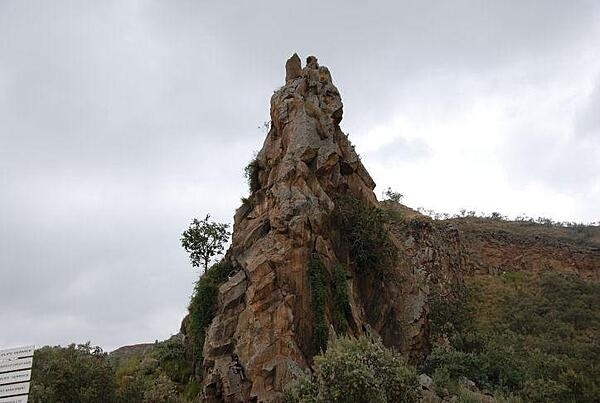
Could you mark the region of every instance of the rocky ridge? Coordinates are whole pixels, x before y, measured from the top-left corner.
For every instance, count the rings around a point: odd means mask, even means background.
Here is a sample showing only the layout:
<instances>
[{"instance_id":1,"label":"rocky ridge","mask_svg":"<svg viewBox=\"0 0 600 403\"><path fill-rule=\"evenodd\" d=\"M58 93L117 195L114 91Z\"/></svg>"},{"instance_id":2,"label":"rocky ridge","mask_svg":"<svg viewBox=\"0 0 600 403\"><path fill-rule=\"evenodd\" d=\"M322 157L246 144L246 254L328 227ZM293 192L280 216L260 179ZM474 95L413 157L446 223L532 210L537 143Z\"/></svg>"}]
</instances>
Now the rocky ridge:
<instances>
[{"instance_id":1,"label":"rocky ridge","mask_svg":"<svg viewBox=\"0 0 600 403\"><path fill-rule=\"evenodd\" d=\"M315 57L309 56L303 69L298 55L293 55L286 63L286 82L271 98L271 126L262 148L251 165L251 195L235 213L232 244L224 259L235 268L232 274L219 290L217 313L207 332L203 354L205 397L206 401L278 401L287 382L310 367L312 357L319 351L315 344L315 329L323 324L316 323L315 302L311 300L311 264L323 267L325 327L330 336L337 331L331 285L337 267L344 267L348 306L343 315L347 325L342 331L355 335L366 333L415 358L427 348L427 298L430 283L457 282L464 267L464 253L457 230L450 226L441 231L421 221L414 221L405 233L399 234L384 228L384 236L393 250L383 276L380 268L359 266L347 237L334 218L344 198L352 200L364 211L378 211L378 203L373 191L375 184L340 125L343 113L343 105L328 68L319 65Z\"/></svg>"}]
</instances>

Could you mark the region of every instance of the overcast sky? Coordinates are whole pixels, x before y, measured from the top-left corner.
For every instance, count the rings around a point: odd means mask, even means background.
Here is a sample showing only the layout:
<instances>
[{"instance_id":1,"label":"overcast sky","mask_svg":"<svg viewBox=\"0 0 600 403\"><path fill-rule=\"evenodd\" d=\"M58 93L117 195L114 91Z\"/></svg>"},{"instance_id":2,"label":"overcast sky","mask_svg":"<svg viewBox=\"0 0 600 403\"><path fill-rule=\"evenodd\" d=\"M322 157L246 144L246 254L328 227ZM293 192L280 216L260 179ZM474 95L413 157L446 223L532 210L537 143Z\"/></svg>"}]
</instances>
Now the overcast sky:
<instances>
[{"instance_id":1,"label":"overcast sky","mask_svg":"<svg viewBox=\"0 0 600 403\"><path fill-rule=\"evenodd\" d=\"M0 348L29 344L48 345L90 341L109 350L123 345L164 339L178 332L198 271L191 268L178 238L191 219L210 213L217 220L230 223L241 196L247 195L242 169L261 146L265 133L258 127L269 118L269 97L284 81L284 61L295 51L304 59L312 53L329 68L345 102L343 125L378 185L377 196L389 186L405 195L405 204L454 213L461 209L587 222L600 220L600 5L598 1L507 0L350 2L346 1L49 1L0 0Z\"/></svg>"}]
</instances>

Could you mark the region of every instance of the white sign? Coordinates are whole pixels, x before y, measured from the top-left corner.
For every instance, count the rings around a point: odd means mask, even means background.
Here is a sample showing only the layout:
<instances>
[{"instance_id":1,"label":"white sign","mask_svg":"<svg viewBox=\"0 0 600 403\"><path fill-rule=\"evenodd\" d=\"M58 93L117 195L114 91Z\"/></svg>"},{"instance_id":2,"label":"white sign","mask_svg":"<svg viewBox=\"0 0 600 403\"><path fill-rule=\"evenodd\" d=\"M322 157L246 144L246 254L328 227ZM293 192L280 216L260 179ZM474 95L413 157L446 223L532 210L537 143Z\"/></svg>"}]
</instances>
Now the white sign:
<instances>
[{"instance_id":1,"label":"white sign","mask_svg":"<svg viewBox=\"0 0 600 403\"><path fill-rule=\"evenodd\" d=\"M26 395L22 396L8 397L0 398L0 403L27 403L28 401L28 396Z\"/></svg>"},{"instance_id":2,"label":"white sign","mask_svg":"<svg viewBox=\"0 0 600 403\"><path fill-rule=\"evenodd\" d=\"M33 357L28 357L30 358L17 359L9 361L0 361L0 374L5 372L21 370L30 369L32 366Z\"/></svg>"},{"instance_id":3,"label":"white sign","mask_svg":"<svg viewBox=\"0 0 600 403\"><path fill-rule=\"evenodd\" d=\"M29 381L31 376L31 370L23 370L25 371L20 371L4 373L0 374L0 385L4 385L4 384L24 382Z\"/></svg>"},{"instance_id":4,"label":"white sign","mask_svg":"<svg viewBox=\"0 0 600 403\"><path fill-rule=\"evenodd\" d=\"M28 394L30 387L29 381L24 383L14 384L8 385L4 385L0 386L0 397L17 395Z\"/></svg>"},{"instance_id":5,"label":"white sign","mask_svg":"<svg viewBox=\"0 0 600 403\"><path fill-rule=\"evenodd\" d=\"M10 360L18 358L30 357L34 355L35 346L27 346L25 347L21 347L3 350L0 350L0 361L5 360Z\"/></svg>"}]
</instances>

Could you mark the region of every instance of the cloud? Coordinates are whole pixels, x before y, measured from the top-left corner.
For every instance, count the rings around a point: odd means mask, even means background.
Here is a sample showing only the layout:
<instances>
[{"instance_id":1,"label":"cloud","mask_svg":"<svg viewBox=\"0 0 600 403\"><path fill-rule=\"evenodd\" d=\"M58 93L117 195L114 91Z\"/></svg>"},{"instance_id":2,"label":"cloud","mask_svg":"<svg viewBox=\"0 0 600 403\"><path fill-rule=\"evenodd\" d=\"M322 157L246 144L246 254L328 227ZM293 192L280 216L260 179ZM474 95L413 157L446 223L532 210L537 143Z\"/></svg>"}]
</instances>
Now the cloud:
<instances>
[{"instance_id":1,"label":"cloud","mask_svg":"<svg viewBox=\"0 0 600 403\"><path fill-rule=\"evenodd\" d=\"M178 331L197 275L190 267L178 239L191 218L210 213L218 221L229 222L240 199L247 191L241 171L265 137L257 127L268 118L271 91L283 84L285 59L292 53L314 54L330 69L343 97L345 112L342 124L377 182L403 192L408 203L454 212L463 206L478 210L539 214L582 221L598 216L598 119L597 52L600 35L599 4L595 1L506 1L502 2L444 1L355 3L307 1L296 7L273 0L243 3L179 1L25 1L0 1L0 228L0 321L10 332L0 332L0 346L65 343L89 340L107 347L165 338Z\"/></svg>"},{"instance_id":2,"label":"cloud","mask_svg":"<svg viewBox=\"0 0 600 403\"><path fill-rule=\"evenodd\" d=\"M584 138L594 141L600 141L600 81L599 81L589 95L586 97L584 102L577 112L575 119L575 129L578 136Z\"/></svg>"}]
</instances>

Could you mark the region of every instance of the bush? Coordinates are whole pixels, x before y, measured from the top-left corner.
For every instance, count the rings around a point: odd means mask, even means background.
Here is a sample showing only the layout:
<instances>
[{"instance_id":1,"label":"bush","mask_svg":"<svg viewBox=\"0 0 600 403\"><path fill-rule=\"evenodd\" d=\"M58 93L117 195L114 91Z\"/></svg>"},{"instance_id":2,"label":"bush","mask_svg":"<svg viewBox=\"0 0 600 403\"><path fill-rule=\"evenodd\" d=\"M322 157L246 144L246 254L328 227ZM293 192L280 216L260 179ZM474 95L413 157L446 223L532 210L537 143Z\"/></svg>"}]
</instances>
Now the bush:
<instances>
[{"instance_id":1,"label":"bush","mask_svg":"<svg viewBox=\"0 0 600 403\"><path fill-rule=\"evenodd\" d=\"M144 392L144 403L177 403L181 401L179 398L176 384L165 375L160 373L157 378L153 380L153 381Z\"/></svg>"},{"instance_id":2,"label":"bush","mask_svg":"<svg viewBox=\"0 0 600 403\"><path fill-rule=\"evenodd\" d=\"M325 268L318 258L313 257L309 262L310 298L311 308L313 316L313 346L315 353L323 351L327 348L328 334L329 330L325 315L325 302L326 298L325 277Z\"/></svg>"},{"instance_id":3,"label":"bush","mask_svg":"<svg viewBox=\"0 0 600 403\"><path fill-rule=\"evenodd\" d=\"M77 345L72 344L67 347L53 347L47 346L35 351L34 355L31 382L31 387L29 399L33 403L59 403L63 402L102 403L115 400L115 384L112 370L106 353L99 347L91 347L89 343Z\"/></svg>"},{"instance_id":4,"label":"bush","mask_svg":"<svg viewBox=\"0 0 600 403\"><path fill-rule=\"evenodd\" d=\"M585 281L574 274L546 272L540 274L526 273L502 276L476 276L480 290L476 293L471 292L463 294L463 300L453 302L454 306L467 305L471 310L473 319L458 326L450 307L440 310L437 320L444 329L453 328L457 333L451 348L435 348L424 363L423 370L443 378L447 374L446 384L455 382L461 375L471 379L481 387L525 401L540 402L579 402L596 401L600 393L600 341L591 335L600 334L600 284Z\"/></svg>"},{"instance_id":5,"label":"bush","mask_svg":"<svg viewBox=\"0 0 600 403\"><path fill-rule=\"evenodd\" d=\"M259 178L259 162L257 158L253 158L244 169L244 175L247 181L251 195L260 189L261 186Z\"/></svg>"},{"instance_id":6,"label":"bush","mask_svg":"<svg viewBox=\"0 0 600 403\"><path fill-rule=\"evenodd\" d=\"M455 284L448 287L443 292L439 285L432 285L432 289L429 298L429 304L430 308L428 318L431 329L432 336L436 337L445 335L454 338L464 330L472 320L473 310L466 301L469 290L462 284Z\"/></svg>"},{"instance_id":7,"label":"bush","mask_svg":"<svg viewBox=\"0 0 600 403\"><path fill-rule=\"evenodd\" d=\"M175 382L183 384L189 380L191 373L191 366L185 355L185 346L182 337L174 336L167 340L156 344L154 354L158 361L158 365L169 379Z\"/></svg>"},{"instance_id":8,"label":"bush","mask_svg":"<svg viewBox=\"0 0 600 403\"><path fill-rule=\"evenodd\" d=\"M351 315L351 310L348 297L347 284L347 272L343 265L339 264L335 267L333 287L333 296L334 300L333 309L333 319L335 326L337 332L344 334L347 330L348 326L347 317Z\"/></svg>"},{"instance_id":9,"label":"bush","mask_svg":"<svg viewBox=\"0 0 600 403\"><path fill-rule=\"evenodd\" d=\"M285 395L284 401L291 403L318 402L386 402L403 403L416 402L418 398L418 383L415 370L408 366L403 358L385 347L379 342L374 342L364 336L358 339L343 337L333 342L325 353L315 357L314 374L310 377L305 378L290 386Z\"/></svg>"},{"instance_id":10,"label":"bush","mask_svg":"<svg viewBox=\"0 0 600 403\"><path fill-rule=\"evenodd\" d=\"M335 209L333 213L333 218L347 244L351 257L357 266L359 273L373 275L382 278L390 267L395 262L396 251L389 238L386 226L387 221L384 212L378 208L367 206L359 200L349 194L334 199Z\"/></svg>"},{"instance_id":11,"label":"bush","mask_svg":"<svg viewBox=\"0 0 600 403\"><path fill-rule=\"evenodd\" d=\"M193 341L193 351L196 362L201 362L203 357L202 354L206 331L208 327L214 318L217 302L218 290L219 286L225 282L232 271L233 267L228 261L221 261L210 268L202 275L196 283L189 307L190 329L190 335Z\"/></svg>"}]
</instances>

